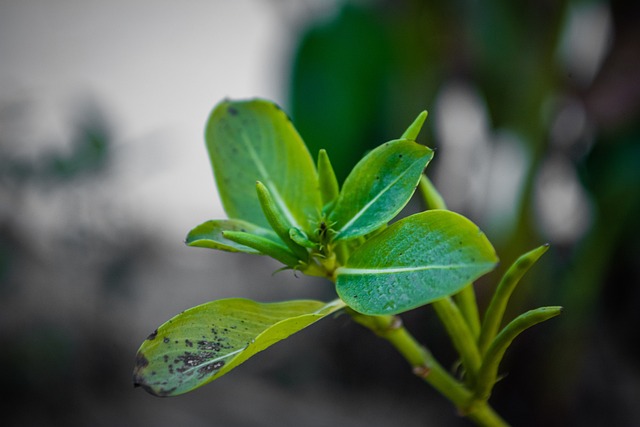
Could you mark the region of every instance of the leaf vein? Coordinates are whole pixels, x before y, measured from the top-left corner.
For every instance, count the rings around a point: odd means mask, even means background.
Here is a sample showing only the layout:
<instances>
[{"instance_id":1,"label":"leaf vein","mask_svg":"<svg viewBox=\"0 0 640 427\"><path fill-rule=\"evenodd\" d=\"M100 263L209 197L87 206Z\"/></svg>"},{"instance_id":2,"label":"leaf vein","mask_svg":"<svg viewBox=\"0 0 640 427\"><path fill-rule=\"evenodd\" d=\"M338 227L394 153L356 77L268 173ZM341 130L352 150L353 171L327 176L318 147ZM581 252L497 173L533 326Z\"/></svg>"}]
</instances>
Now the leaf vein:
<instances>
[{"instance_id":1,"label":"leaf vein","mask_svg":"<svg viewBox=\"0 0 640 427\"><path fill-rule=\"evenodd\" d=\"M476 267L488 263L470 263L466 264L431 265L423 266L401 267L375 268L363 268L343 267L337 268L337 275L369 275L388 274L405 273L430 270L439 270L463 268Z\"/></svg>"}]
</instances>

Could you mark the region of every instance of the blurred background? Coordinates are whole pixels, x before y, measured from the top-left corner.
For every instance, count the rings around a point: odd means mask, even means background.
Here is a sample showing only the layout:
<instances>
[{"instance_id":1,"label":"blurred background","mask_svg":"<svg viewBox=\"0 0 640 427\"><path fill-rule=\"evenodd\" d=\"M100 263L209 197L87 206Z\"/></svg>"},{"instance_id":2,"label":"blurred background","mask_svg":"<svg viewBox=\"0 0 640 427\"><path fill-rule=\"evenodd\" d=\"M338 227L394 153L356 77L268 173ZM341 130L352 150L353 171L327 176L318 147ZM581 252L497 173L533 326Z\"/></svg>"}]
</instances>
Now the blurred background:
<instances>
[{"instance_id":1,"label":"blurred background","mask_svg":"<svg viewBox=\"0 0 640 427\"><path fill-rule=\"evenodd\" d=\"M223 217L201 134L210 109L223 98L264 97L278 102L288 111L313 154L326 147L342 180L365 151L400 135L422 109L430 112L419 141L438 149L428 172L452 209L471 217L486 232L502 259L499 269L475 284L482 309L501 274L522 253L549 241L552 246L515 292L509 316L542 305L564 305L563 315L520 336L500 369L507 375L496 387L491 402L508 421L520 426L640 426L640 220L640 3L629 0L468 1L420 0L341 1L317 0L156 1L0 0L0 373L2 426L469 426L444 399L413 376L403 360L384 343L343 316L324 321L278 344L218 381L185 396L161 400L132 387L131 376L136 349L150 331L181 310L215 299L239 296L265 301L299 298L332 299L330 284L285 273L271 274L280 266L268 259L189 248L182 243L188 229L208 219ZM402 315L410 330L447 366L454 366L455 356L431 308L424 308ZM407 210L421 209L417 199Z\"/></svg>"}]
</instances>

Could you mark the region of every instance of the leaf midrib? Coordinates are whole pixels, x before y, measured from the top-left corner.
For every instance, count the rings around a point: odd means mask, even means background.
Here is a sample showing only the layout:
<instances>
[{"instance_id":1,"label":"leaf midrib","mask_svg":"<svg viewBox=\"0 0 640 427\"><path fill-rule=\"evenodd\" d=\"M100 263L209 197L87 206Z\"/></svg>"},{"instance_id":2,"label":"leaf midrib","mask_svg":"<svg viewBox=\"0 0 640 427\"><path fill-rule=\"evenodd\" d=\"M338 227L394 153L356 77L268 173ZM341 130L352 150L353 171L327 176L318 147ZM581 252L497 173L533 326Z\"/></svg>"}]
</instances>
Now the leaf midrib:
<instances>
[{"instance_id":1,"label":"leaf midrib","mask_svg":"<svg viewBox=\"0 0 640 427\"><path fill-rule=\"evenodd\" d=\"M208 360L202 364L196 365L185 370L181 373L186 375L192 373L193 371L209 365L226 359L237 354L242 352L248 348L248 345L239 349L221 356Z\"/></svg>"},{"instance_id":2,"label":"leaf midrib","mask_svg":"<svg viewBox=\"0 0 640 427\"><path fill-rule=\"evenodd\" d=\"M294 227L302 228L293 215L284 201L277 188L274 184L270 177L270 175L267 171L264 165L258 156L246 133L242 133L242 140L251 158L256 165L259 173L264 179L264 183L271 193L274 200L288 220Z\"/></svg>"},{"instance_id":3,"label":"leaf midrib","mask_svg":"<svg viewBox=\"0 0 640 427\"><path fill-rule=\"evenodd\" d=\"M336 270L337 275L370 275L391 274L413 272L419 271L451 269L476 267L492 265L492 263L466 263L464 264L432 265L424 266L402 267L378 268L363 268L341 267Z\"/></svg>"}]
</instances>

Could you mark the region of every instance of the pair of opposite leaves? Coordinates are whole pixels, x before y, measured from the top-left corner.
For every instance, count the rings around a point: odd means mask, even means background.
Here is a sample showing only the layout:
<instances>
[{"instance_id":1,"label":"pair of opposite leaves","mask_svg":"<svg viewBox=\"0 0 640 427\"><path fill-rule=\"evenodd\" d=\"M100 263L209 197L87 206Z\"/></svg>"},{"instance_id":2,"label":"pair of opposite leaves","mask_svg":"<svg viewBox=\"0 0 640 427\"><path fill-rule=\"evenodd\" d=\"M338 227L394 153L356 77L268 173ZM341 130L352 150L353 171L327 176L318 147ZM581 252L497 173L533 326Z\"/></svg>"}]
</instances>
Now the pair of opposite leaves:
<instances>
[{"instance_id":1,"label":"pair of opposite leaves","mask_svg":"<svg viewBox=\"0 0 640 427\"><path fill-rule=\"evenodd\" d=\"M262 350L348 305L356 311L371 315L399 313L454 293L494 267L497 260L493 248L477 227L464 217L448 211L434 210L404 218L366 240L336 271L336 288L340 298L327 304L319 301L302 300L273 303L260 303L240 298L212 301L184 311L161 326L144 341L136 356L134 383L159 396L171 396L188 392L220 377ZM288 225L313 241L324 209L333 228L332 241L345 241L363 236L385 226L408 202L433 151L414 142L427 113L422 113L401 139L383 145L369 153L354 169L340 190L320 173L320 178L307 149L288 118L275 104L261 100L239 101L224 101L213 110L206 131L206 140L223 205L230 219L209 221L193 229L187 237L188 245L241 252L262 253L224 236L243 236L251 242L261 241L267 250L289 251L281 236L272 229L262 210L258 195L266 191ZM309 252L302 246L280 260L292 267ZM325 153L321 153L320 170L329 164ZM256 179L263 184L256 195Z\"/></svg>"}]
</instances>

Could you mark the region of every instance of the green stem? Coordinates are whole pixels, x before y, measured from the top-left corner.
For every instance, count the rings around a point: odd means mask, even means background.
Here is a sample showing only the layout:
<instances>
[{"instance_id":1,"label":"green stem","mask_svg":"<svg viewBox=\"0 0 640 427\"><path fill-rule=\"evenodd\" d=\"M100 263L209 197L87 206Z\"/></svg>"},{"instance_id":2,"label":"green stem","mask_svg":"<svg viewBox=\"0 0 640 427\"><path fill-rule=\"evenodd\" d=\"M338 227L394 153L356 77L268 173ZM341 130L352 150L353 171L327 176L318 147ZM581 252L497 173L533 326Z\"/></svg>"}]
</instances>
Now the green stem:
<instances>
[{"instance_id":1,"label":"green stem","mask_svg":"<svg viewBox=\"0 0 640 427\"><path fill-rule=\"evenodd\" d=\"M485 403L466 416L480 426L495 427L508 427L509 424L505 421L495 412L491 406Z\"/></svg>"},{"instance_id":2,"label":"green stem","mask_svg":"<svg viewBox=\"0 0 640 427\"><path fill-rule=\"evenodd\" d=\"M426 175L422 174L419 183L419 189L422 195L424 201L428 209L447 209L446 204L442 196L437 190L433 184Z\"/></svg>"},{"instance_id":3,"label":"green stem","mask_svg":"<svg viewBox=\"0 0 640 427\"><path fill-rule=\"evenodd\" d=\"M446 329L455 348L460 356L468 378L470 383L474 383L477 374L482 362L476 341L463 315L451 298L446 297L431 303Z\"/></svg>"},{"instance_id":4,"label":"green stem","mask_svg":"<svg viewBox=\"0 0 640 427\"><path fill-rule=\"evenodd\" d=\"M446 371L431 354L428 349L419 343L404 327L399 317L395 316L371 316L360 314L350 309L346 309L355 321L371 330L377 335L392 344L412 367L414 373L432 386L455 405L458 409L461 415L466 416L480 426L493 427L500 427L509 425L485 402L475 403L473 393Z\"/></svg>"},{"instance_id":5,"label":"green stem","mask_svg":"<svg viewBox=\"0 0 640 427\"><path fill-rule=\"evenodd\" d=\"M481 330L480 318L473 284L469 284L458 293L454 295L454 299L459 308L461 313L464 318L475 341L477 341Z\"/></svg>"}]
</instances>

